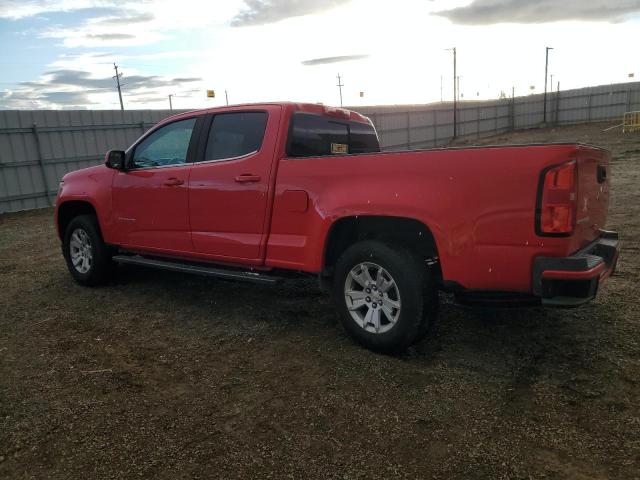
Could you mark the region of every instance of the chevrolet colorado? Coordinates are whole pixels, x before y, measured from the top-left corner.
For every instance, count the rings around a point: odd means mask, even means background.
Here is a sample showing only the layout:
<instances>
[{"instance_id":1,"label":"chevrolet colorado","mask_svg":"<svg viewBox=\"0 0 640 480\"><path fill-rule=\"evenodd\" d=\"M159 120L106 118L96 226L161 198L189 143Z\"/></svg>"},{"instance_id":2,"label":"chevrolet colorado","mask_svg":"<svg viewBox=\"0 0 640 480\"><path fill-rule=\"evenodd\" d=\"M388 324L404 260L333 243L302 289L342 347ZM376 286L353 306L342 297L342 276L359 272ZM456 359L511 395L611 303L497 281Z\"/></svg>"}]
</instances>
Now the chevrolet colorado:
<instances>
[{"instance_id":1,"label":"chevrolet colorado","mask_svg":"<svg viewBox=\"0 0 640 480\"><path fill-rule=\"evenodd\" d=\"M61 182L54 216L69 272L82 285L100 285L109 279L117 262L264 283L303 273L318 274L322 284L331 287L344 328L360 343L374 350L388 352L402 350L426 335L437 314L438 290L453 291L462 302L492 304L504 301L563 306L575 306L594 298L601 282L614 271L619 251L617 233L604 231L609 200L610 154L602 149L578 144L561 144L380 152L377 134L369 119L351 111L311 104L271 103L209 109L175 115L154 126L126 151L113 150L106 153L105 164L66 174Z\"/></svg>"}]
</instances>

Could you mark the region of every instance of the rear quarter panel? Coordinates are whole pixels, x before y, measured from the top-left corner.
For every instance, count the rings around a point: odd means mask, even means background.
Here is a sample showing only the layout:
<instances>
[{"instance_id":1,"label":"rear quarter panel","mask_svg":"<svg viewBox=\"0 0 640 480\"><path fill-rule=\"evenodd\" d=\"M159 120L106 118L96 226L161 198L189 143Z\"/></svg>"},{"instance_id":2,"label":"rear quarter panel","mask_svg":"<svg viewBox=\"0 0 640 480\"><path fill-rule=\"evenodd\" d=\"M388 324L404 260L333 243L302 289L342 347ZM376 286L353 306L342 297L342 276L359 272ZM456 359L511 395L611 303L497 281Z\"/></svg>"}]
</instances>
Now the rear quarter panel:
<instances>
[{"instance_id":1,"label":"rear quarter panel","mask_svg":"<svg viewBox=\"0 0 640 480\"><path fill-rule=\"evenodd\" d=\"M294 268L311 272L320 272L323 266L324 246L332 224L338 219L349 216L380 215L406 217L421 221L431 230L438 248L444 279L457 282L465 288L519 291L530 291L532 261L538 255L558 256L570 254L574 246L569 238L538 237L535 232L535 208L540 171L546 166L565 162L577 154L578 147L574 145L456 149L292 159L284 157L279 163L271 228L267 249L266 265L275 267ZM306 191L310 199L305 211L291 204L287 191Z\"/></svg>"}]
</instances>

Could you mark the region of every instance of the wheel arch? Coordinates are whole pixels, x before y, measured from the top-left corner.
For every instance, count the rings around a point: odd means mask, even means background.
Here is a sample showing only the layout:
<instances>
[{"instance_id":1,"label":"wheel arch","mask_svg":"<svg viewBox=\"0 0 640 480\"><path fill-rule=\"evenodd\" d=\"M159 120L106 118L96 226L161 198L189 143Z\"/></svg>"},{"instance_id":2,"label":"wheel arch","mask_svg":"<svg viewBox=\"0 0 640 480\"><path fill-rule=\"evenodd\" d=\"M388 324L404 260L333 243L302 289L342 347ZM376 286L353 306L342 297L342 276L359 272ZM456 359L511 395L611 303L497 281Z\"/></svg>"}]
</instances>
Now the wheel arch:
<instances>
[{"instance_id":1,"label":"wheel arch","mask_svg":"<svg viewBox=\"0 0 640 480\"><path fill-rule=\"evenodd\" d=\"M63 238L67 227L72 219L80 215L94 215L98 223L99 230L100 228L100 223L97 211L93 205L93 204L85 200L69 200L60 204L57 209L57 226L59 237Z\"/></svg>"},{"instance_id":2,"label":"wheel arch","mask_svg":"<svg viewBox=\"0 0 640 480\"><path fill-rule=\"evenodd\" d=\"M441 278L438 250L434 235L429 227L422 221L409 217L389 216L360 215L343 217L333 222L327 233L323 257L322 272L326 275L330 275L340 255L351 245L359 241L373 239L404 247L416 253L434 268L435 273Z\"/></svg>"}]
</instances>

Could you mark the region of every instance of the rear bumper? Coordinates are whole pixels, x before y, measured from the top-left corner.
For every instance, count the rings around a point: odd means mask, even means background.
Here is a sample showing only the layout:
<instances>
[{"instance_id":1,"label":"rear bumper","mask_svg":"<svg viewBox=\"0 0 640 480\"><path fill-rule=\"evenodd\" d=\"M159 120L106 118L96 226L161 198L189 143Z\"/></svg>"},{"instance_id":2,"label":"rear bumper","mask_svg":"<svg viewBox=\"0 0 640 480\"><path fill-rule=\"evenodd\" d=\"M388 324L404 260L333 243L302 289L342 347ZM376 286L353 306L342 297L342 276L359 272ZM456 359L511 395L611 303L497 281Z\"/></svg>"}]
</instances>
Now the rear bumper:
<instances>
[{"instance_id":1,"label":"rear bumper","mask_svg":"<svg viewBox=\"0 0 640 480\"><path fill-rule=\"evenodd\" d=\"M544 305L563 306L577 306L592 300L596 295L599 285L614 272L619 254L619 241L617 232L603 231L601 236L587 247L568 257L539 257L535 259L533 267L533 293L540 298Z\"/></svg>"}]
</instances>

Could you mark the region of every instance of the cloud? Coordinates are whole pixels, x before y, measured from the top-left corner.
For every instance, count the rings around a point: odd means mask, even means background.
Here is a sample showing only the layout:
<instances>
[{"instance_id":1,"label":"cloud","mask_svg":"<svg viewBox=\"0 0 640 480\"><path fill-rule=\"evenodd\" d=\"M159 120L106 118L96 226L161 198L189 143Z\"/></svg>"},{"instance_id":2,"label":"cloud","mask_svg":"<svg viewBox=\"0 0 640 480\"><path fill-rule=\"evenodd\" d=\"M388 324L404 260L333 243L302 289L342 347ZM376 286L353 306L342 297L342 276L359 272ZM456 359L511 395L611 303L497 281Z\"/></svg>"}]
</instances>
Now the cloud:
<instances>
[{"instance_id":1,"label":"cloud","mask_svg":"<svg viewBox=\"0 0 640 480\"><path fill-rule=\"evenodd\" d=\"M339 56L319 58L302 61L301 63L306 66L311 66L337 63L364 59L369 57L369 55L342 55L344 56Z\"/></svg>"},{"instance_id":2,"label":"cloud","mask_svg":"<svg viewBox=\"0 0 640 480\"><path fill-rule=\"evenodd\" d=\"M149 22L155 19L155 15L149 12L144 13L134 14L120 16L116 16L98 19L94 22L95 25L104 26L119 26L142 23Z\"/></svg>"},{"instance_id":3,"label":"cloud","mask_svg":"<svg viewBox=\"0 0 640 480\"><path fill-rule=\"evenodd\" d=\"M90 76L89 72L74 70L57 70L44 73L45 79L39 82L22 82L18 85L40 89L64 86L70 86L86 88L111 88L113 84L112 78L94 78Z\"/></svg>"},{"instance_id":4,"label":"cloud","mask_svg":"<svg viewBox=\"0 0 640 480\"><path fill-rule=\"evenodd\" d=\"M127 99L128 102L132 103L136 103L146 104L162 102L168 102L168 95L166 96L152 96L138 97L131 99Z\"/></svg>"},{"instance_id":5,"label":"cloud","mask_svg":"<svg viewBox=\"0 0 640 480\"><path fill-rule=\"evenodd\" d=\"M158 20L156 13L149 10L154 7L145 0L134 2L130 0L61 0L57 2L27 2L9 9L3 13L11 18L18 18L50 12L80 10L87 18L83 19L73 15L65 15L65 21L38 30L37 36L44 38L58 38L63 40L62 45L66 47L100 47L104 45L117 46L128 46L154 43L166 37L167 25L170 21L165 17L164 22ZM176 2L185 0L170 0Z\"/></svg>"},{"instance_id":6,"label":"cloud","mask_svg":"<svg viewBox=\"0 0 640 480\"><path fill-rule=\"evenodd\" d=\"M73 108L85 109L90 106L100 103L90 99L90 91L82 92L74 92L60 91L44 92L37 94L29 90L16 90L14 91L6 91L1 95L0 102L0 108L13 109L33 109L56 108L66 109Z\"/></svg>"},{"instance_id":7,"label":"cloud","mask_svg":"<svg viewBox=\"0 0 640 480\"><path fill-rule=\"evenodd\" d=\"M131 0L63 0L59 1L43 0L0 0L0 18L18 19L45 13L58 12L67 12L77 10L95 8L118 8L124 4L131 3Z\"/></svg>"},{"instance_id":8,"label":"cloud","mask_svg":"<svg viewBox=\"0 0 640 480\"><path fill-rule=\"evenodd\" d=\"M47 102L50 102L61 105L83 105L83 106L96 104L97 102L91 100L89 96L86 92L80 92L76 91L70 92L63 91L61 92L44 92L39 98Z\"/></svg>"},{"instance_id":9,"label":"cloud","mask_svg":"<svg viewBox=\"0 0 640 480\"><path fill-rule=\"evenodd\" d=\"M91 76L88 71L63 69L46 72L47 82L24 82L19 85L34 87L41 87L55 85L88 88L113 88L115 84L112 77L108 77L96 78ZM146 89L162 87L174 86L178 84L198 82L203 79L195 77L167 79L157 76L131 75L124 75L121 79L122 84L130 89Z\"/></svg>"},{"instance_id":10,"label":"cloud","mask_svg":"<svg viewBox=\"0 0 640 480\"><path fill-rule=\"evenodd\" d=\"M105 33L103 34L87 34L86 37L91 40L102 40L106 41L115 40L125 40L132 39L136 38L135 35L130 34L114 33Z\"/></svg>"},{"instance_id":11,"label":"cloud","mask_svg":"<svg viewBox=\"0 0 640 480\"><path fill-rule=\"evenodd\" d=\"M347 3L351 0L244 0L246 8L237 14L231 21L231 25L235 27L261 25L275 23L288 18L301 16L318 13L332 9Z\"/></svg>"},{"instance_id":12,"label":"cloud","mask_svg":"<svg viewBox=\"0 0 640 480\"><path fill-rule=\"evenodd\" d=\"M20 82L16 90L6 91L0 95L0 108L86 108L92 105L113 103L117 100L116 83L111 76L94 76L89 71L69 69L59 69L46 72L39 81ZM178 93L178 96L188 96L201 90L192 88L203 79L196 77L166 78L158 76L130 75L124 74L121 80L123 95L126 103L144 104L164 99L170 93Z\"/></svg>"},{"instance_id":13,"label":"cloud","mask_svg":"<svg viewBox=\"0 0 640 480\"><path fill-rule=\"evenodd\" d=\"M640 13L640 0L565 0L561 2L554 0L475 0L467 6L437 12L433 14L447 18L454 23L472 25L483 25L501 23L542 23L573 20L611 22L623 21L631 14Z\"/></svg>"}]
</instances>

